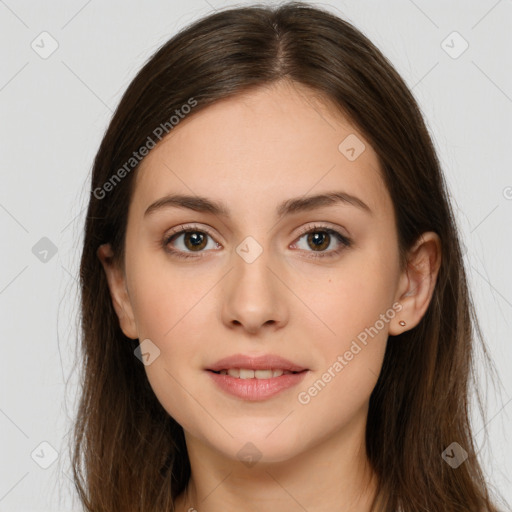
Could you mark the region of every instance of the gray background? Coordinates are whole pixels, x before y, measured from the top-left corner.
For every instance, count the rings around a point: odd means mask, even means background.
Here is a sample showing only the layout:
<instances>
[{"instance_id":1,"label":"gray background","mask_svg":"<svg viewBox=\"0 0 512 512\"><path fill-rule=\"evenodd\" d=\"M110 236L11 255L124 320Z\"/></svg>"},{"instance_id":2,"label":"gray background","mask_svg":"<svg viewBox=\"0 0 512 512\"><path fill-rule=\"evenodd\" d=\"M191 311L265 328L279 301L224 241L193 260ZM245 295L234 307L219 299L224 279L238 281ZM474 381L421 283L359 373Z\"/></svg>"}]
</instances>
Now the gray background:
<instances>
[{"instance_id":1,"label":"gray background","mask_svg":"<svg viewBox=\"0 0 512 512\"><path fill-rule=\"evenodd\" d=\"M157 1L149 2L84 0L39 2L0 0L0 131L2 184L0 191L1 260L0 289L2 356L0 363L0 512L80 510L73 498L67 446L70 424L76 405L77 273L92 161L112 112L127 86L145 60L179 29L212 10L236 3L217 0ZM468 273L483 331L503 386L497 389L482 379L490 441L485 443L482 419L474 413L476 440L489 479L512 504L512 447L511 443L512 349L510 338L512 303L512 273L510 269L512 200L511 144L512 88L512 0L458 1L395 0L383 2L333 1L321 4L356 25L386 54L407 82L421 106L434 139L450 187L465 247ZM52 44L59 46L49 57Z\"/></svg>"}]
</instances>

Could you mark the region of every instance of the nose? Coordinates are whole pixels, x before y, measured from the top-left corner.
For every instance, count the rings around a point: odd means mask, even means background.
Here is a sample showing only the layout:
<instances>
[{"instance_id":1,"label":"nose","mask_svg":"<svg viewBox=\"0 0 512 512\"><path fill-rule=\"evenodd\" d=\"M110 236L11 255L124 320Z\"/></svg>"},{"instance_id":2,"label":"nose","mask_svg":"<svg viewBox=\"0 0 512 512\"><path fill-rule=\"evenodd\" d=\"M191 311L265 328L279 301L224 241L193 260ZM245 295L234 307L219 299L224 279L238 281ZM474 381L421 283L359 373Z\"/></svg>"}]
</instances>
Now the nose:
<instances>
[{"instance_id":1,"label":"nose","mask_svg":"<svg viewBox=\"0 0 512 512\"><path fill-rule=\"evenodd\" d=\"M280 278L278 269L271 267L276 267L276 263L271 261L268 255L268 251L262 251L255 259L245 257L244 252L234 252L232 260L233 267L225 280L222 292L222 314L223 322L231 329L237 328L254 335L259 333L264 327L276 330L283 328L288 321L287 295L287 289Z\"/></svg>"}]
</instances>

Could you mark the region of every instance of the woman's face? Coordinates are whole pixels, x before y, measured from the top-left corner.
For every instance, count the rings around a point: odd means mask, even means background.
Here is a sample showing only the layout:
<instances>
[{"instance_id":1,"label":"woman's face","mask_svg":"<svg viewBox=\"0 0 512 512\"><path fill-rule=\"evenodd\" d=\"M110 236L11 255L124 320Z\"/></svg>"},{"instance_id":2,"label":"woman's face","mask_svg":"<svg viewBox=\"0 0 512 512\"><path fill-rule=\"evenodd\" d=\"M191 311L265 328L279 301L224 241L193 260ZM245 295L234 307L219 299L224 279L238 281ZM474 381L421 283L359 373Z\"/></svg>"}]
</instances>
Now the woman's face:
<instances>
[{"instance_id":1,"label":"woman's face","mask_svg":"<svg viewBox=\"0 0 512 512\"><path fill-rule=\"evenodd\" d=\"M288 460L326 440L364 428L369 398L379 375L389 332L396 331L400 315L401 277L393 204L380 176L377 155L360 133L331 108L321 105L306 88L281 83L217 103L183 121L141 162L129 211L124 281L127 293L121 323L125 334L144 343L147 376L158 401L184 428L188 439L230 459L251 458L269 462ZM209 370L220 360L233 355L282 357L307 371L294 375L233 382L236 377L215 375ZM190 196L182 205L161 200L171 195ZM309 199L326 194L339 194L337 199ZM226 212L214 212L209 203L221 206ZM278 393L273 386L287 383ZM223 381L234 393L218 384ZM185 227L193 232L179 234ZM284 365L271 362L274 369Z\"/></svg>"}]
</instances>

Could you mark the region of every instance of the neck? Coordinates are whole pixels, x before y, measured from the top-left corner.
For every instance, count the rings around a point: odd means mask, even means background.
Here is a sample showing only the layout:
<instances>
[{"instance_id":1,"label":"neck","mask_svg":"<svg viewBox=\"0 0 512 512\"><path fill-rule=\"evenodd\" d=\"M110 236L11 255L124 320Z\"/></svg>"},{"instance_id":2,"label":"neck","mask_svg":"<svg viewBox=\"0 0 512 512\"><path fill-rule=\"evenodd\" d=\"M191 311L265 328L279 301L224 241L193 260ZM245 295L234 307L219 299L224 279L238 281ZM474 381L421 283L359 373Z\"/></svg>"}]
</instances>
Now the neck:
<instances>
[{"instance_id":1,"label":"neck","mask_svg":"<svg viewBox=\"0 0 512 512\"><path fill-rule=\"evenodd\" d=\"M365 445L366 410L362 412L341 430L285 461L277 462L258 462L251 467L220 454L186 432L187 447L191 466L191 476L186 490L178 497L176 511L181 512L233 512L241 510L252 512L275 509L285 512L296 512L301 509L310 512L346 512L350 511L369 512L376 490L376 477L368 462Z\"/></svg>"}]
</instances>

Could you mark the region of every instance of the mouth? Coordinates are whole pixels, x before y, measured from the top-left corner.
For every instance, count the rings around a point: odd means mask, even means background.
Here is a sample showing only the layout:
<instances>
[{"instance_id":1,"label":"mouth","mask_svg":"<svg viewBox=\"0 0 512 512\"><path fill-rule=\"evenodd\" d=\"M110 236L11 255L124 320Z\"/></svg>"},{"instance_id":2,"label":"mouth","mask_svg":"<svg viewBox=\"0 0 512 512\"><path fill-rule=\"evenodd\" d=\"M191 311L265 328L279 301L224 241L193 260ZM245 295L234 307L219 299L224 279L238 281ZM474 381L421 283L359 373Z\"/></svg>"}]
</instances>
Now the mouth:
<instances>
[{"instance_id":1,"label":"mouth","mask_svg":"<svg viewBox=\"0 0 512 512\"><path fill-rule=\"evenodd\" d=\"M302 373L309 370L293 371L281 368L269 369L261 369L237 368L226 368L218 371L212 370L207 370L219 375L226 375L238 379L249 380L247 379L267 380L285 375Z\"/></svg>"},{"instance_id":2,"label":"mouth","mask_svg":"<svg viewBox=\"0 0 512 512\"><path fill-rule=\"evenodd\" d=\"M306 377L310 370L296 363L275 354L256 355L252 354L234 354L204 368L217 388L228 395L247 401L259 401L268 399L296 386Z\"/></svg>"},{"instance_id":3,"label":"mouth","mask_svg":"<svg viewBox=\"0 0 512 512\"><path fill-rule=\"evenodd\" d=\"M308 369L307 368L275 354L254 355L252 354L234 354L234 355L223 358L205 368L210 371L217 373L224 372L232 377L245 378L271 378L270 372L281 372L298 373Z\"/></svg>"}]
</instances>

